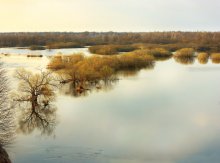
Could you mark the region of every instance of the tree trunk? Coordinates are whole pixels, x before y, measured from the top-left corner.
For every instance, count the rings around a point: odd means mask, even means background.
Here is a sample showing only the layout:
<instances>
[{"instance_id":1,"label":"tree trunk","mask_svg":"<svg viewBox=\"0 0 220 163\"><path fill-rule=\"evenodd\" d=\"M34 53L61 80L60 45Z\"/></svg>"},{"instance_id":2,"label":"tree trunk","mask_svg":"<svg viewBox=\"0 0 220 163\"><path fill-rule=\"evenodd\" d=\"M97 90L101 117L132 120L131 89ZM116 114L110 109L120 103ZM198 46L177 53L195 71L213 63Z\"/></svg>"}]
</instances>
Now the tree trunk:
<instances>
[{"instance_id":1,"label":"tree trunk","mask_svg":"<svg viewBox=\"0 0 220 163\"><path fill-rule=\"evenodd\" d=\"M11 163L11 161L9 157L9 156L5 150L6 149L3 149L0 145L0 163Z\"/></svg>"}]
</instances>

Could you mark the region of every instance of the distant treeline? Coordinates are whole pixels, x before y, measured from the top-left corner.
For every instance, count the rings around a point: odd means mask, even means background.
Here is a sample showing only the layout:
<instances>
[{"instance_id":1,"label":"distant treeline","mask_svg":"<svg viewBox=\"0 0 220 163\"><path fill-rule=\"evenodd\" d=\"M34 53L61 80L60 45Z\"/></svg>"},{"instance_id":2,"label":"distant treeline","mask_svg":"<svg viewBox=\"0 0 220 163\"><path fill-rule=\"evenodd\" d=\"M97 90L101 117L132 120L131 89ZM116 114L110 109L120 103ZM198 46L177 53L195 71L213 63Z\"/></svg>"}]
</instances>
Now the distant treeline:
<instances>
[{"instance_id":1,"label":"distant treeline","mask_svg":"<svg viewBox=\"0 0 220 163\"><path fill-rule=\"evenodd\" d=\"M53 44L60 44L65 47L70 45L79 47L84 46L102 45L113 44L124 45L135 44L139 44L141 43L153 46L158 45L169 48L179 48L182 46L190 48L194 48L195 50L202 51L220 51L220 32L151 32L131 33L123 32L119 33L115 32L105 32L101 33L97 32L82 32L78 33L68 32L41 32L39 33L0 33L0 47L29 47L34 45L37 46L53 46Z\"/></svg>"}]
</instances>

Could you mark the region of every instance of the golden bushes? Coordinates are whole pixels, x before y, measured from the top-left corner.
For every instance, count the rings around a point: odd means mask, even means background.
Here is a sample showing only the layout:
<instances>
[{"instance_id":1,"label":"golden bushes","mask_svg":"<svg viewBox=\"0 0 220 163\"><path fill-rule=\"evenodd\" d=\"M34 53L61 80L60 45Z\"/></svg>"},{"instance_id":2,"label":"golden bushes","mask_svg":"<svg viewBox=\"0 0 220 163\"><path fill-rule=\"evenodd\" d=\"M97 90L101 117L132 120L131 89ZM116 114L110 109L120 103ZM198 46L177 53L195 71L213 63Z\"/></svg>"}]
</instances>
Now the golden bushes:
<instances>
[{"instance_id":1,"label":"golden bushes","mask_svg":"<svg viewBox=\"0 0 220 163\"><path fill-rule=\"evenodd\" d=\"M220 63L220 53L212 53L211 56L212 62L215 63Z\"/></svg>"},{"instance_id":2,"label":"golden bushes","mask_svg":"<svg viewBox=\"0 0 220 163\"><path fill-rule=\"evenodd\" d=\"M199 53L197 56L197 58L199 62L199 63L204 64L206 64L207 63L209 58L209 54L204 52L203 53Z\"/></svg>"},{"instance_id":3,"label":"golden bushes","mask_svg":"<svg viewBox=\"0 0 220 163\"><path fill-rule=\"evenodd\" d=\"M47 49L54 49L69 48L82 48L85 47L80 44L81 43L74 42L58 42L54 43L51 43L47 45L46 46Z\"/></svg>"},{"instance_id":4,"label":"golden bushes","mask_svg":"<svg viewBox=\"0 0 220 163\"><path fill-rule=\"evenodd\" d=\"M135 46L129 45L95 45L97 46L93 46L89 47L89 50L91 53L103 55L111 55L118 54L120 52L129 52L133 51L137 49Z\"/></svg>"},{"instance_id":5,"label":"golden bushes","mask_svg":"<svg viewBox=\"0 0 220 163\"><path fill-rule=\"evenodd\" d=\"M181 49L176 51L174 55L176 57L194 57L194 49L190 48L183 48Z\"/></svg>"},{"instance_id":6,"label":"golden bushes","mask_svg":"<svg viewBox=\"0 0 220 163\"><path fill-rule=\"evenodd\" d=\"M112 75L113 75L119 71L124 70L135 70L148 67L153 67L154 63L154 57L146 54L142 51L137 51L128 53L118 56L97 56L85 57L81 54L77 54L66 56L57 56L53 57L48 65L48 69L57 70L70 77L75 81L89 81L102 80L106 80L112 77Z\"/></svg>"}]
</instances>

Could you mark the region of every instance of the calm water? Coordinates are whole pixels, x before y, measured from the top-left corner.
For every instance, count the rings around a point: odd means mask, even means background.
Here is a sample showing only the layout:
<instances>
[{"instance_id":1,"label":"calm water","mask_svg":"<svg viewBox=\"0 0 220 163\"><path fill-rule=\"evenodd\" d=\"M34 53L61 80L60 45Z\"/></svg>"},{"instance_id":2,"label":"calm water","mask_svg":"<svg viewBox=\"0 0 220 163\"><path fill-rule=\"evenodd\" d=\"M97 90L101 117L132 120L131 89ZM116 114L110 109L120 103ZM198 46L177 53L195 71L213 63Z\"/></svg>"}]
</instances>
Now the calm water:
<instances>
[{"instance_id":1,"label":"calm water","mask_svg":"<svg viewBox=\"0 0 220 163\"><path fill-rule=\"evenodd\" d=\"M161 62L156 62L155 68L151 70L143 70L134 76L120 77L120 80L105 91L100 90L94 91L87 96L75 97L60 92L54 105L58 109L51 115L50 120L54 120L53 127L49 129L32 127L30 132L18 130L14 142L6 148L10 156L11 160L15 163L68 163L72 162L81 163L187 163L205 163L210 162L215 163L220 162L220 158L219 154L220 150L220 89L219 85L220 81L220 64L212 64L210 60L207 65L201 65L197 61L193 64L185 65L178 63L173 59L170 60ZM39 59L32 59L22 62L22 65L28 68L36 67L40 65L45 66L48 60L44 57ZM13 70L9 67L16 67L16 62L12 57L11 61L3 58L9 70Z\"/></svg>"},{"instance_id":2,"label":"calm water","mask_svg":"<svg viewBox=\"0 0 220 163\"><path fill-rule=\"evenodd\" d=\"M50 56L56 54L70 54L80 52L85 53L83 54L88 55L90 54L88 50L88 48L76 48L60 49L55 49L47 50L49 49L43 50L30 50L26 48L18 48L14 47L16 48L0 48L0 54L14 54L21 55L34 54L39 55Z\"/></svg>"}]
</instances>

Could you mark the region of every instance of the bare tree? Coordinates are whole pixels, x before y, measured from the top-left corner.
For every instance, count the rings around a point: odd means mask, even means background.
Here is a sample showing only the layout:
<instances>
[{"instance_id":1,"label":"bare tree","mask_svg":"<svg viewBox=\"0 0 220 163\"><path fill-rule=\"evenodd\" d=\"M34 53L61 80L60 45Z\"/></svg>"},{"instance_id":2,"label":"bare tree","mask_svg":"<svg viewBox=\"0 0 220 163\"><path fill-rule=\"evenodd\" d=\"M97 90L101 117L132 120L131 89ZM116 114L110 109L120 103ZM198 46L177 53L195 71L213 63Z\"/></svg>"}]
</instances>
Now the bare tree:
<instances>
[{"instance_id":1,"label":"bare tree","mask_svg":"<svg viewBox=\"0 0 220 163\"><path fill-rule=\"evenodd\" d=\"M40 73L37 73L35 74L30 71L28 71L24 69L17 69L14 76L19 80L19 85L18 89L19 93L15 99L17 100L15 101L27 102L31 102L33 110L34 108L38 106L39 103L43 103L46 105L51 101L53 101L55 97L55 89L53 88L57 87L57 84L55 79L49 71L40 71Z\"/></svg>"},{"instance_id":2,"label":"bare tree","mask_svg":"<svg viewBox=\"0 0 220 163\"><path fill-rule=\"evenodd\" d=\"M8 85L8 81L7 79L5 70L2 67L2 65L0 65L0 162L6 163L10 163L11 162L7 153L3 147L11 142L13 138L15 130L13 111L13 107L10 105L10 101L8 95L9 90Z\"/></svg>"},{"instance_id":3,"label":"bare tree","mask_svg":"<svg viewBox=\"0 0 220 163\"><path fill-rule=\"evenodd\" d=\"M56 118L56 107L50 103L55 100L55 89L58 84L58 82L51 73L52 72L44 71L40 70L39 73L34 73L30 71L23 69L17 69L15 72L15 78L19 79L18 93L15 95L14 100L19 103L21 110L21 114L19 118L19 126L18 131L19 131L25 134L28 134L32 132L36 129L40 130L42 135L50 135L52 134L57 123Z\"/></svg>"}]
</instances>

